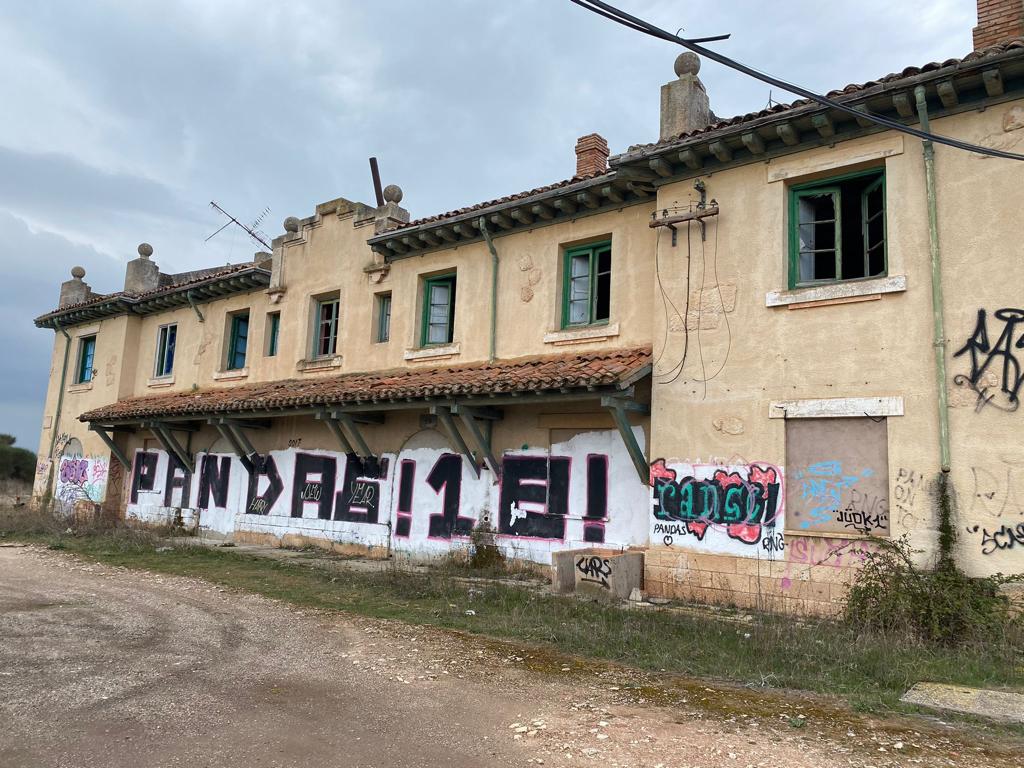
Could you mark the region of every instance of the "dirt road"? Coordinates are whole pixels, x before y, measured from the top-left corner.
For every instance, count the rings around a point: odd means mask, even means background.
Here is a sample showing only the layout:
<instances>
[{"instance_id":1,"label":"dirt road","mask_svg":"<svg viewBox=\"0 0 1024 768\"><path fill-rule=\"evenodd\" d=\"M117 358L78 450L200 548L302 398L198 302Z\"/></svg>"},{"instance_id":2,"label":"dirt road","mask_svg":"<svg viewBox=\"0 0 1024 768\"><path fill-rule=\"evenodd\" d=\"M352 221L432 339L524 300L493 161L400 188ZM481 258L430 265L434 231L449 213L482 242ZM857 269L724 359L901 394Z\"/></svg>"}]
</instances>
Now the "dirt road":
<instances>
[{"instance_id":1,"label":"dirt road","mask_svg":"<svg viewBox=\"0 0 1024 768\"><path fill-rule=\"evenodd\" d=\"M246 766L573 766L690 768L712 766L812 768L847 766L1007 766L1021 764L1011 751L964 744L960 734L916 723L885 724L828 714L805 701L718 691L689 682L690 701L676 697L671 707L651 678L615 668L523 651L512 645L398 624L300 610L256 596L227 592L200 580L161 576L88 563L38 548L0 546L0 766Z\"/></svg>"}]
</instances>

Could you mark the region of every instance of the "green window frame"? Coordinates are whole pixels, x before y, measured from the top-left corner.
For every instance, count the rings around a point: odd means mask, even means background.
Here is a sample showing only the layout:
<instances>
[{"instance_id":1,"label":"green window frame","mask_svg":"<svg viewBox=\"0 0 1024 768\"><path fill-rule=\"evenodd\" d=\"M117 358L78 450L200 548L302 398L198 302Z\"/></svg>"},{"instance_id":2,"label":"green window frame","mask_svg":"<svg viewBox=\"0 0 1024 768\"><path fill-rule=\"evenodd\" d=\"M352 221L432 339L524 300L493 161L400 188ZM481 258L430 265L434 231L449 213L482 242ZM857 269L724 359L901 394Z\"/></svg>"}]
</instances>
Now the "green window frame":
<instances>
[{"instance_id":1,"label":"green window frame","mask_svg":"<svg viewBox=\"0 0 1024 768\"><path fill-rule=\"evenodd\" d=\"M167 324L159 327L158 332L157 346L155 358L154 377L159 378L169 376L173 373L173 368L176 344L176 338L177 324Z\"/></svg>"},{"instance_id":2,"label":"green window frame","mask_svg":"<svg viewBox=\"0 0 1024 768\"><path fill-rule=\"evenodd\" d=\"M789 270L788 285L789 289L881 277L887 275L886 208L885 170L876 168L791 187L789 191Z\"/></svg>"},{"instance_id":3,"label":"green window frame","mask_svg":"<svg viewBox=\"0 0 1024 768\"><path fill-rule=\"evenodd\" d=\"M381 343L388 342L390 338L390 333L392 302L392 293L384 293L378 295L376 342Z\"/></svg>"},{"instance_id":4,"label":"green window frame","mask_svg":"<svg viewBox=\"0 0 1024 768\"><path fill-rule=\"evenodd\" d=\"M96 335L82 337L79 339L78 362L75 383L87 383L92 381L94 369L96 340Z\"/></svg>"},{"instance_id":5,"label":"green window frame","mask_svg":"<svg viewBox=\"0 0 1024 768\"><path fill-rule=\"evenodd\" d=\"M278 351L280 324L280 312L268 313L267 328L267 340L266 357L273 357L277 355Z\"/></svg>"},{"instance_id":6,"label":"green window frame","mask_svg":"<svg viewBox=\"0 0 1024 768\"><path fill-rule=\"evenodd\" d=\"M336 355L338 331L340 316L340 299L336 296L318 300L316 306L316 332L314 342L313 359L331 357Z\"/></svg>"},{"instance_id":7,"label":"green window frame","mask_svg":"<svg viewBox=\"0 0 1024 768\"><path fill-rule=\"evenodd\" d=\"M421 330L421 347L433 346L452 343L454 330L457 282L455 273L426 278L424 282L423 307Z\"/></svg>"},{"instance_id":8,"label":"green window frame","mask_svg":"<svg viewBox=\"0 0 1024 768\"><path fill-rule=\"evenodd\" d=\"M226 366L228 370L240 370L246 367L247 343L249 328L249 312L231 314L231 323L228 352Z\"/></svg>"},{"instance_id":9,"label":"green window frame","mask_svg":"<svg viewBox=\"0 0 1024 768\"><path fill-rule=\"evenodd\" d=\"M563 266L562 329L608 323L610 316L611 282L611 240L565 250Z\"/></svg>"}]
</instances>

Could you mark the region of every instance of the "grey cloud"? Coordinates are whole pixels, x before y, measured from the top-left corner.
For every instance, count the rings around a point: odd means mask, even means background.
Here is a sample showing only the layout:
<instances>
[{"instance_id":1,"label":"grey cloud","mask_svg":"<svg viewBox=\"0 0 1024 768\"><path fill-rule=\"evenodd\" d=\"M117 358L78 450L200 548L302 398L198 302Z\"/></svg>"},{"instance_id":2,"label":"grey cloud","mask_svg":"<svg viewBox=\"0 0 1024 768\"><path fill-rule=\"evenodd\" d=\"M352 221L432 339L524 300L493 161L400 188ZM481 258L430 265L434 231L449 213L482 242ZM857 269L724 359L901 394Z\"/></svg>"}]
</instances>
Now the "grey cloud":
<instances>
[{"instance_id":1,"label":"grey cloud","mask_svg":"<svg viewBox=\"0 0 1024 768\"><path fill-rule=\"evenodd\" d=\"M33 88L11 78L0 81L7 116L0 124L0 247L9 293L19 299L5 311L4 359L18 358L18 375L0 378L0 419L16 419L34 443L52 335L32 328L28 320L51 305L71 263L83 262L97 291L119 288L122 265L142 239L153 243L162 268L180 270L250 258L256 246L235 230L203 242L224 221L206 205L213 198L242 219L272 207L266 230L275 234L286 215L307 216L318 202L340 196L366 201L373 199L366 157L379 156L385 181L401 184L413 216L435 213L565 178L574 172L573 144L578 136L597 130L616 152L657 137L659 86L670 78L678 49L599 19L565 0L398 0L389 4L334 0L284 0L261 4L182 0L90 3L12 3L0 7L0 67L28 80L46 70L45 87ZM823 91L969 51L975 3L965 0L823 4L804 0L783 3L745 2L695 6L671 0L620 0L623 6L667 28L697 35L732 32L716 49L765 70ZM768 101L768 87L709 62L701 70L716 114L729 116L761 109ZM27 232L24 220L43 234ZM18 414L35 408L31 420Z\"/></svg>"}]
</instances>

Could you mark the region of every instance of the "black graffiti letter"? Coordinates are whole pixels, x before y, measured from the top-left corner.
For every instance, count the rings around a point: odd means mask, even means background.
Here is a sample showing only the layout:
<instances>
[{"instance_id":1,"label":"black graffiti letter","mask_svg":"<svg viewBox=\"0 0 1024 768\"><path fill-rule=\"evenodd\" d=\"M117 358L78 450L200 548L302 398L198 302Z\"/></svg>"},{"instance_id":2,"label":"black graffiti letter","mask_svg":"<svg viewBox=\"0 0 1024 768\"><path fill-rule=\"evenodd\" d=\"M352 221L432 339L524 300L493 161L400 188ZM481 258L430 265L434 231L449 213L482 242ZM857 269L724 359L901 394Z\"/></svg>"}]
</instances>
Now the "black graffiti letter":
<instances>
[{"instance_id":1,"label":"black graffiti letter","mask_svg":"<svg viewBox=\"0 0 1024 768\"><path fill-rule=\"evenodd\" d=\"M408 537L411 533L413 495L416 464L411 460L403 460L400 465L399 478L399 491L395 535L399 537Z\"/></svg>"},{"instance_id":2,"label":"black graffiti letter","mask_svg":"<svg viewBox=\"0 0 1024 768\"><path fill-rule=\"evenodd\" d=\"M592 454L587 457L587 502L584 525L584 541L591 543L603 543L605 539L605 523L608 512L608 456L601 454Z\"/></svg>"},{"instance_id":3,"label":"black graffiti letter","mask_svg":"<svg viewBox=\"0 0 1024 768\"><path fill-rule=\"evenodd\" d=\"M503 463L499 509L499 533L558 540L565 539L565 517L568 511L568 493L570 458L564 457L506 456ZM544 513L521 508L522 503L545 507Z\"/></svg>"},{"instance_id":4,"label":"black graffiti letter","mask_svg":"<svg viewBox=\"0 0 1024 768\"><path fill-rule=\"evenodd\" d=\"M249 473L246 506L246 513L264 515L268 514L283 491L283 484L273 456L267 455ZM268 478L269 483L267 489L262 495L258 495L259 479L264 476Z\"/></svg>"},{"instance_id":5,"label":"black graffiti letter","mask_svg":"<svg viewBox=\"0 0 1024 768\"><path fill-rule=\"evenodd\" d=\"M153 491L155 484L155 478L158 460L158 454L154 452L138 451L135 456L133 467L130 497L132 504L137 504L139 491Z\"/></svg>"},{"instance_id":6,"label":"black graffiti letter","mask_svg":"<svg viewBox=\"0 0 1024 768\"><path fill-rule=\"evenodd\" d=\"M380 484L373 480L385 477L387 470L387 461L363 461L353 454L348 454L346 461L346 469L342 489L336 493L334 519L364 523L378 523Z\"/></svg>"},{"instance_id":7,"label":"black graffiti letter","mask_svg":"<svg viewBox=\"0 0 1024 768\"><path fill-rule=\"evenodd\" d=\"M172 507L174 491L180 489L179 502L178 507L188 507L190 502L191 474L176 456L169 454L164 493L164 507Z\"/></svg>"},{"instance_id":8,"label":"black graffiti letter","mask_svg":"<svg viewBox=\"0 0 1024 768\"><path fill-rule=\"evenodd\" d=\"M197 505L200 509L207 510L209 507L211 492L215 507L223 508L227 507L231 461L231 456L218 457L213 455L205 454L202 460L199 482Z\"/></svg>"},{"instance_id":9,"label":"black graffiti letter","mask_svg":"<svg viewBox=\"0 0 1024 768\"><path fill-rule=\"evenodd\" d=\"M295 458L291 510L291 517L302 518L304 503L313 502L317 504L318 518L330 520L334 497L337 463L334 457L300 453L296 453ZM319 473L320 481L308 481L308 475L312 473Z\"/></svg>"},{"instance_id":10,"label":"black graffiti letter","mask_svg":"<svg viewBox=\"0 0 1024 768\"><path fill-rule=\"evenodd\" d=\"M439 457L426 478L426 482L439 494L443 491L442 506L442 515L432 514L429 519L428 537L450 539L453 535L468 535L472 527L472 519L459 517L461 497L462 457L457 454L446 453Z\"/></svg>"}]
</instances>

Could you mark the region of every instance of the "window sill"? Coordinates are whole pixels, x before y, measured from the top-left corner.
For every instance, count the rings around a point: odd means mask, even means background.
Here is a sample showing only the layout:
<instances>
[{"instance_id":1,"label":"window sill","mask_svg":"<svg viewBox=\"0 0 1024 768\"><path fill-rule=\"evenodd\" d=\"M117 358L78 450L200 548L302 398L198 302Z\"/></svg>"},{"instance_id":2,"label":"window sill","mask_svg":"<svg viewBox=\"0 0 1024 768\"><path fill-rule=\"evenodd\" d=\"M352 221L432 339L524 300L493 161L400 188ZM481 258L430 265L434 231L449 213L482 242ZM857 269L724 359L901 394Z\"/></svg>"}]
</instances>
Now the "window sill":
<instances>
[{"instance_id":1,"label":"window sill","mask_svg":"<svg viewBox=\"0 0 1024 768\"><path fill-rule=\"evenodd\" d=\"M326 357L301 360L297 362L296 367L299 372L313 372L333 370L340 368L342 366L343 358L340 354Z\"/></svg>"},{"instance_id":2,"label":"window sill","mask_svg":"<svg viewBox=\"0 0 1024 768\"><path fill-rule=\"evenodd\" d=\"M576 328L572 328L545 334L543 341L547 344L560 345L565 345L604 340L618 336L620 331L618 322L610 324L595 325Z\"/></svg>"},{"instance_id":3,"label":"window sill","mask_svg":"<svg viewBox=\"0 0 1024 768\"><path fill-rule=\"evenodd\" d=\"M881 294L907 291L907 279L905 275L892 276L853 281L832 283L826 285L812 286L790 290L767 292L765 302L767 307L778 307L785 306L795 309L805 306L818 306L855 301L864 301L879 298Z\"/></svg>"},{"instance_id":4,"label":"window sill","mask_svg":"<svg viewBox=\"0 0 1024 768\"><path fill-rule=\"evenodd\" d=\"M796 418L836 418L865 416L874 418L904 416L904 401L902 397L895 397L871 397L808 399L771 401L769 411L769 418L791 419Z\"/></svg>"},{"instance_id":5,"label":"window sill","mask_svg":"<svg viewBox=\"0 0 1024 768\"><path fill-rule=\"evenodd\" d=\"M248 367L239 369L227 370L214 372L212 376L213 380L218 381L226 381L237 380L247 378L249 371Z\"/></svg>"},{"instance_id":6,"label":"window sill","mask_svg":"<svg viewBox=\"0 0 1024 768\"><path fill-rule=\"evenodd\" d=\"M88 391L93 388L93 381L91 381L72 384L67 387L67 391L70 393L75 393Z\"/></svg>"},{"instance_id":7,"label":"window sill","mask_svg":"<svg viewBox=\"0 0 1024 768\"><path fill-rule=\"evenodd\" d=\"M403 358L407 361L413 361L427 359L449 358L460 354L460 342L451 344L409 349L405 350Z\"/></svg>"},{"instance_id":8,"label":"window sill","mask_svg":"<svg viewBox=\"0 0 1024 768\"><path fill-rule=\"evenodd\" d=\"M147 387L154 388L163 388L173 386L175 380L173 374L170 375L151 378L147 382Z\"/></svg>"}]
</instances>

